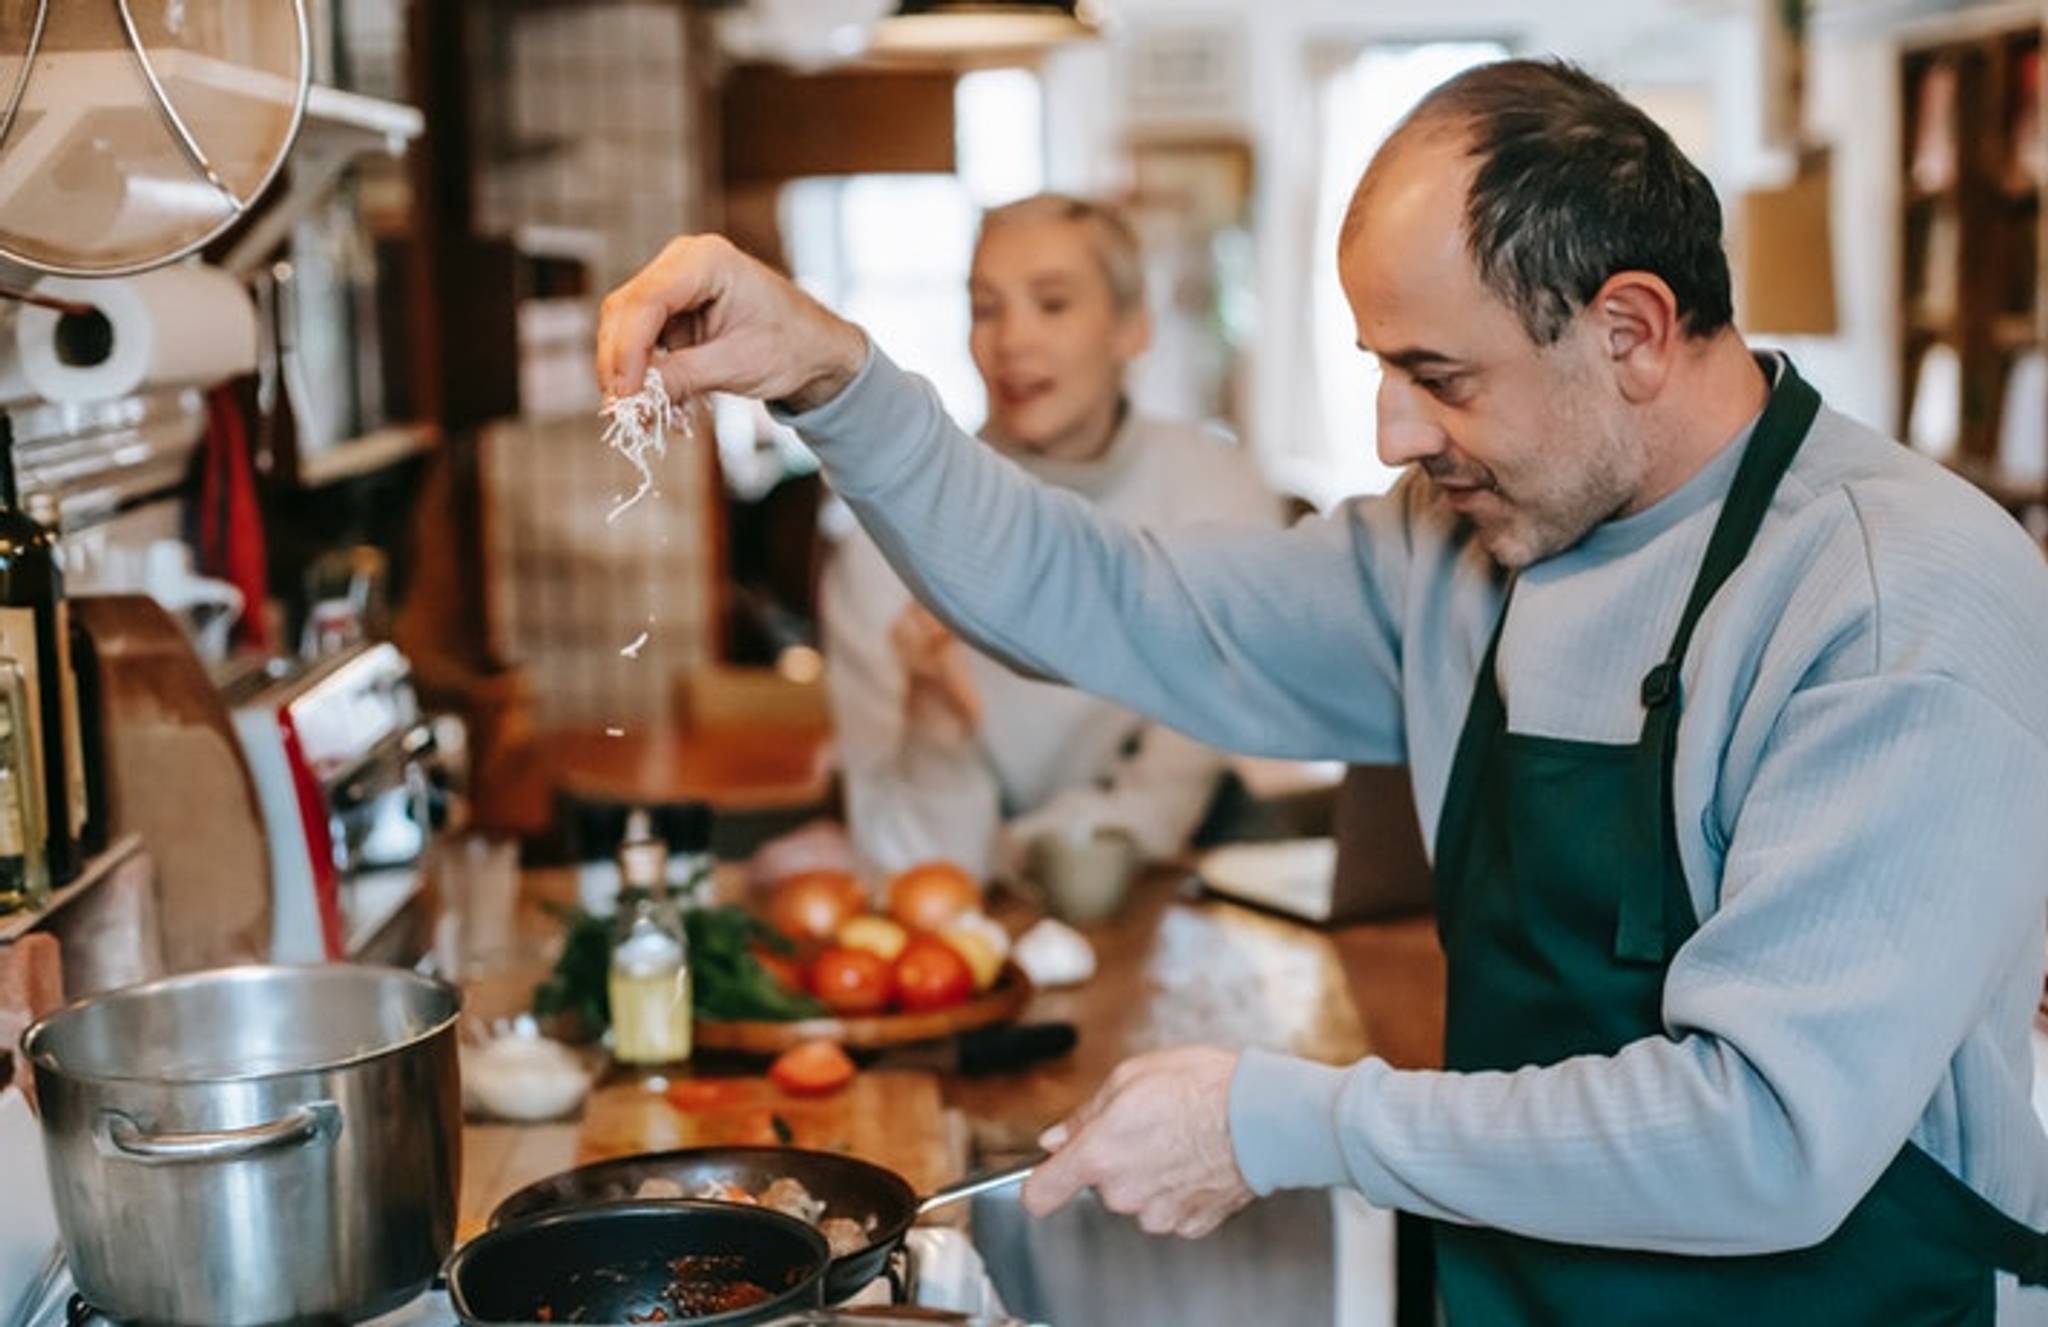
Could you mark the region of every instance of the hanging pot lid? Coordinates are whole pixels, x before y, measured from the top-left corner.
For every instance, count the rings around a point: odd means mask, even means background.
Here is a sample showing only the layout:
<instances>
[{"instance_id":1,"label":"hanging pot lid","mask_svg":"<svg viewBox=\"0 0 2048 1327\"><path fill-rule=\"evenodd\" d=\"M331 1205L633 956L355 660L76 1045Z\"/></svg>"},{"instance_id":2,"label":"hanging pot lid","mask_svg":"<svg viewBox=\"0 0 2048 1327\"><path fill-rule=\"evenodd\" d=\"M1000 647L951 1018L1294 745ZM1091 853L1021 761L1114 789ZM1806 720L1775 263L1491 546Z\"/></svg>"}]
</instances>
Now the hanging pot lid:
<instances>
[{"instance_id":1,"label":"hanging pot lid","mask_svg":"<svg viewBox=\"0 0 2048 1327\"><path fill-rule=\"evenodd\" d=\"M302 122L309 84L309 32L302 0L0 0L0 257L48 274L116 277L156 267L190 254L237 223L276 176Z\"/></svg>"}]
</instances>

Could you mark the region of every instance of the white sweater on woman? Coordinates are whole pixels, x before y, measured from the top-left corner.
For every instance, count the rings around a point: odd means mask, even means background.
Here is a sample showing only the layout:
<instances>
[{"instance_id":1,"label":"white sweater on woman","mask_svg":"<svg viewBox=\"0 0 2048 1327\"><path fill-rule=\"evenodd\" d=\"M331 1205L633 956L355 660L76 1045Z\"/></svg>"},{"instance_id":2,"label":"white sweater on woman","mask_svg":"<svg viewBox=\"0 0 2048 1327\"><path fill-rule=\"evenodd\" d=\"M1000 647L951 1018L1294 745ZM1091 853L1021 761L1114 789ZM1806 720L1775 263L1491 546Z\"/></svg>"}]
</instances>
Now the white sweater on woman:
<instances>
[{"instance_id":1,"label":"white sweater on woman","mask_svg":"<svg viewBox=\"0 0 2048 1327\"><path fill-rule=\"evenodd\" d=\"M906 714L906 677L889 641L890 627L914 600L868 536L856 529L842 536L829 556L819 590L828 686L844 779L850 832L861 855L888 872L934 857L954 860L983 875L995 867L1000 833L1019 846L1040 832L1099 826L1126 828L1149 857L1177 852L1197 825L1224 765L1221 754L1113 702L1067 687L1020 676L1002 663L964 644L967 670L983 706L983 724L972 734L938 710ZM1016 466L1135 526L1165 528L1212 522L1276 526L1279 507L1244 451L1199 426L1132 415L1121 425L1104 457L1089 463L1058 463L1009 452Z\"/></svg>"}]
</instances>

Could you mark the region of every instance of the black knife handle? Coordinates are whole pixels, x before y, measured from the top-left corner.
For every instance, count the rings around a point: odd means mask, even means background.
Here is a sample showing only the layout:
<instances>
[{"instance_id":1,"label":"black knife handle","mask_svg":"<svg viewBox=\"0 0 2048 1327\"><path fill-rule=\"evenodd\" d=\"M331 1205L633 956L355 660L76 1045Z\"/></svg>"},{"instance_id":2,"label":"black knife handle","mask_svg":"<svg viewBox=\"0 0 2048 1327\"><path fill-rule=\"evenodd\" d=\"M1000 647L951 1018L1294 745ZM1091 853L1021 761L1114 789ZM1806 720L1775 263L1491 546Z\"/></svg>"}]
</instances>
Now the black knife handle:
<instances>
[{"instance_id":1,"label":"black knife handle","mask_svg":"<svg viewBox=\"0 0 2048 1327\"><path fill-rule=\"evenodd\" d=\"M957 1039L959 1072L968 1077L1014 1070L1067 1054L1079 1040L1076 1026L1070 1022L1007 1025L1000 1024L961 1033Z\"/></svg>"}]
</instances>

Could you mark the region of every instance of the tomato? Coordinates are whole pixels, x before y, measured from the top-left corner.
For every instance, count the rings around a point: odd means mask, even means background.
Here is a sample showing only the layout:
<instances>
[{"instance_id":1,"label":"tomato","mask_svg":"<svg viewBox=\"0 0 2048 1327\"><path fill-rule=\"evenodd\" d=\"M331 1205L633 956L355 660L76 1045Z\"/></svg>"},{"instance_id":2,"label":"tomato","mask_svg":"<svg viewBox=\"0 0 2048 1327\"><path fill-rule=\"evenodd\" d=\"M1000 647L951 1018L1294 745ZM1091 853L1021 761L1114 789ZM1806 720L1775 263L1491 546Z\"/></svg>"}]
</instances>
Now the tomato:
<instances>
[{"instance_id":1,"label":"tomato","mask_svg":"<svg viewBox=\"0 0 2048 1327\"><path fill-rule=\"evenodd\" d=\"M866 950L835 946L822 951L812 965L810 975L811 990L830 1009L839 1014L867 1014L880 1012L889 1004L893 991L891 968L885 960Z\"/></svg>"},{"instance_id":2,"label":"tomato","mask_svg":"<svg viewBox=\"0 0 2048 1327\"><path fill-rule=\"evenodd\" d=\"M840 1046L833 1042L820 1040L801 1043L785 1052L775 1060L768 1071L769 1079L785 1091L794 1095L809 1095L829 1093L843 1087L855 1075L855 1066Z\"/></svg>"},{"instance_id":3,"label":"tomato","mask_svg":"<svg viewBox=\"0 0 2048 1327\"><path fill-rule=\"evenodd\" d=\"M675 1110L688 1114L713 1111L746 1100L747 1088L743 1081L735 1079L707 1078L680 1078L671 1081L665 1091L666 1100Z\"/></svg>"},{"instance_id":4,"label":"tomato","mask_svg":"<svg viewBox=\"0 0 2048 1327\"><path fill-rule=\"evenodd\" d=\"M808 989L803 966L797 959L777 953L762 947L757 947L752 951L755 959L773 980L784 989L793 993L807 993Z\"/></svg>"},{"instance_id":5,"label":"tomato","mask_svg":"<svg viewBox=\"0 0 2048 1327\"><path fill-rule=\"evenodd\" d=\"M909 1011L941 1009L964 1001L974 990L973 974L967 962L953 947L934 937L917 935L908 943L895 965L895 980L902 1007Z\"/></svg>"}]
</instances>

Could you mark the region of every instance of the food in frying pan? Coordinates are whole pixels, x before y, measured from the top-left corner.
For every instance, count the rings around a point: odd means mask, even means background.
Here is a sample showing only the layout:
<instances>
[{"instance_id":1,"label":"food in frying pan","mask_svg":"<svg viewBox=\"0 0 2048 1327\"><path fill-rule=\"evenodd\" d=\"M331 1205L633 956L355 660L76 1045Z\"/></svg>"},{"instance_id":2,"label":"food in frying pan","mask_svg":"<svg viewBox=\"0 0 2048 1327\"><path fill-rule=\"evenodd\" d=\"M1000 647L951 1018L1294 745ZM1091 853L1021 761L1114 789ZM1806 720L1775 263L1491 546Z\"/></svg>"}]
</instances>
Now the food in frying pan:
<instances>
[{"instance_id":1,"label":"food in frying pan","mask_svg":"<svg viewBox=\"0 0 2048 1327\"><path fill-rule=\"evenodd\" d=\"M638 1200L692 1197L766 1207L799 1219L818 1229L827 1241L832 1258L844 1257L867 1248L874 1240L874 1216L863 1220L828 1214L828 1204L812 1195L800 1181L790 1177L777 1178L757 1195L729 1182L715 1182L701 1186L696 1193L687 1193L681 1184L669 1179L657 1177L643 1181L632 1196Z\"/></svg>"},{"instance_id":2,"label":"food in frying pan","mask_svg":"<svg viewBox=\"0 0 2048 1327\"><path fill-rule=\"evenodd\" d=\"M692 1254L676 1257L668 1264L671 1278L659 1294L659 1301L642 1313L625 1315L628 1322L637 1324L686 1321L758 1305L774 1297L770 1290L740 1275L746 1268L746 1257L736 1254ZM558 1320L553 1306L544 1303L536 1308L534 1317L543 1324ZM580 1319L582 1309L573 1312L563 1321L574 1322Z\"/></svg>"}]
</instances>

